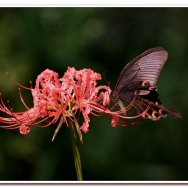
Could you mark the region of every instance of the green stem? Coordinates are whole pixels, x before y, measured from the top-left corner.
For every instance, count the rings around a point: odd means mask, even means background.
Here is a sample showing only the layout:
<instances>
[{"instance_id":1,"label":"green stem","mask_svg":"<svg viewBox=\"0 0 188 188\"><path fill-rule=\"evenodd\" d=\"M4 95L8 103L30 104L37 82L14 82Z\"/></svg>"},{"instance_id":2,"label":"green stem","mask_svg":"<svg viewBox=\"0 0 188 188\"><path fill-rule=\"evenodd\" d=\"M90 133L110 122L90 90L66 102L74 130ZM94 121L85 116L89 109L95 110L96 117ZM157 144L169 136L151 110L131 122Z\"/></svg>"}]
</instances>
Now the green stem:
<instances>
[{"instance_id":1,"label":"green stem","mask_svg":"<svg viewBox=\"0 0 188 188\"><path fill-rule=\"evenodd\" d=\"M69 121L70 130L72 145L73 150L74 160L76 171L78 181L82 181L83 179L82 174L82 170L80 157L77 144L77 138L75 130L73 123L74 122Z\"/></svg>"}]
</instances>

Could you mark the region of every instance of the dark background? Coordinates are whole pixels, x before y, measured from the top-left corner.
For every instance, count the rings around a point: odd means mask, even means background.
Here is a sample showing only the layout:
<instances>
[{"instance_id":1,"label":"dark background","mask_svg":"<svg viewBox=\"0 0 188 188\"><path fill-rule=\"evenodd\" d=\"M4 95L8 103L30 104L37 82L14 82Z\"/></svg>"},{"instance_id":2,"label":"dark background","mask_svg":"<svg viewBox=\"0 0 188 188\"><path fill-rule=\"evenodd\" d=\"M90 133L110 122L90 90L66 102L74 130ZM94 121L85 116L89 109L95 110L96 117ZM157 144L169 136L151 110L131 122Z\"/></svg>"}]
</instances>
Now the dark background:
<instances>
[{"instance_id":1,"label":"dark background","mask_svg":"<svg viewBox=\"0 0 188 188\"><path fill-rule=\"evenodd\" d=\"M108 119L104 117L91 117L90 129L88 133L83 134L84 145L79 143L79 148L82 164L84 180L188 180L188 119L187 115L188 93L187 83L188 79L188 8L91 8L0 8L0 89L5 103L8 99L15 111L22 111L24 108L19 98L17 87L7 76L4 72L8 71L17 82L29 88L29 81L33 80L33 86L38 75L47 68L56 71L61 78L69 65L77 69L90 68L102 74L107 71L106 76L112 87L124 65L137 55L151 47L162 46L168 51L169 57L161 73L157 84L160 97L165 107L178 110L182 113L183 118L179 120L169 117L155 122L149 121L139 126L123 127L112 127ZM75 170L69 130L64 123L53 143L51 139L57 124L46 128L31 127L31 132L25 136L20 134L18 130L10 130L0 129L0 180L77 180ZM30 92L22 90L24 101L32 108L32 98ZM106 84L105 78L98 84Z\"/></svg>"}]
</instances>

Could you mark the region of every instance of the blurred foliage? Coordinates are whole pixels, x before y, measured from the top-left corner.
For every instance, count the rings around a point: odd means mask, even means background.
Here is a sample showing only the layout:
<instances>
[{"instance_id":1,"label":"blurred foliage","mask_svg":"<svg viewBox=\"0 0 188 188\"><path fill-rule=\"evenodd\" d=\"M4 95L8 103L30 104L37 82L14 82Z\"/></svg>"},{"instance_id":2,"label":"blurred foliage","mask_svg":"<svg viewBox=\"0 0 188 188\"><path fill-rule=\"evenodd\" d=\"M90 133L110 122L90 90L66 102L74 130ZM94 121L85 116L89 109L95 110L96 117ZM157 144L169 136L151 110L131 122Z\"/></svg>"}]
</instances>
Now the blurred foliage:
<instances>
[{"instance_id":1,"label":"blurred foliage","mask_svg":"<svg viewBox=\"0 0 188 188\"><path fill-rule=\"evenodd\" d=\"M165 106L180 111L184 117L180 120L169 117L155 122L149 121L142 125L129 127L117 127L113 128L105 117L91 117L90 131L83 135L84 144L79 143L80 154L82 163L84 180L188 180L188 121L187 117L188 93L187 83L188 79L188 8L91 8L0 8L0 86L4 102L10 100L11 107L18 111L25 110L20 100L16 85L12 83L5 73L7 71L20 84L29 87L29 81L32 80L34 86L37 75L47 68L57 71L61 78L69 65L77 69L88 68L105 75L112 88L124 65L137 55L151 47L162 46L168 51L169 57L162 71L157 83L160 98ZM45 129L33 127L28 135L21 135L17 129L11 131L0 129L0 180L76 180L76 176L71 145L69 129L64 125L53 142L50 141L57 125L53 125ZM32 108L32 98L30 92L21 90L24 98L28 105ZM104 78L99 84L107 84Z\"/></svg>"}]
</instances>

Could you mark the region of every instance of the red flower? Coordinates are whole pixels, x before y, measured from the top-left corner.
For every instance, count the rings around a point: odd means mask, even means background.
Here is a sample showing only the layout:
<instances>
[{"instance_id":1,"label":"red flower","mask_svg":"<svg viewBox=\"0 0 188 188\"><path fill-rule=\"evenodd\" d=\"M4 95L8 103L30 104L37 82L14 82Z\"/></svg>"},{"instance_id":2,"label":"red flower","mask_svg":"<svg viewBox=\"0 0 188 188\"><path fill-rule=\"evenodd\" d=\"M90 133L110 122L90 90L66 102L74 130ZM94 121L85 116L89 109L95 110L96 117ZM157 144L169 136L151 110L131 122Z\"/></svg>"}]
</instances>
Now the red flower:
<instances>
[{"instance_id":1,"label":"red flower","mask_svg":"<svg viewBox=\"0 0 188 188\"><path fill-rule=\"evenodd\" d=\"M41 126L46 127L57 122L60 119L59 123L53 137L53 140L61 126L65 122L69 126L68 120L70 120L75 123L77 130L81 140L82 140L82 137L80 129L84 132L88 132L90 120L89 115L91 114L96 116L105 114L111 118L111 125L115 126L120 123L121 124L120 118L129 119L138 117L142 115L140 115L133 117L128 117L123 114L133 106L131 104L123 110L115 111L114 108L108 110L108 106L110 102L109 96L111 92L110 88L107 86L97 86L97 80L101 80L101 75L95 72L90 69L83 69L79 71L69 67L62 78L58 78L58 74L55 72L48 69L44 71L37 77L36 84L35 88L26 88L17 83L13 80L17 84L22 87L31 91L33 98L34 107L30 108L25 104L20 91L20 98L26 109L26 112L14 112L9 108L7 108L2 99L0 103L0 111L8 115L10 117L0 117L0 122L7 124L0 127L8 129L14 129L19 128L21 134L28 134L32 125L40 127L40 122L47 122L45 126ZM84 119L84 121L81 127L78 124L78 119L81 114ZM123 125L127 125L125 122Z\"/></svg>"}]
</instances>

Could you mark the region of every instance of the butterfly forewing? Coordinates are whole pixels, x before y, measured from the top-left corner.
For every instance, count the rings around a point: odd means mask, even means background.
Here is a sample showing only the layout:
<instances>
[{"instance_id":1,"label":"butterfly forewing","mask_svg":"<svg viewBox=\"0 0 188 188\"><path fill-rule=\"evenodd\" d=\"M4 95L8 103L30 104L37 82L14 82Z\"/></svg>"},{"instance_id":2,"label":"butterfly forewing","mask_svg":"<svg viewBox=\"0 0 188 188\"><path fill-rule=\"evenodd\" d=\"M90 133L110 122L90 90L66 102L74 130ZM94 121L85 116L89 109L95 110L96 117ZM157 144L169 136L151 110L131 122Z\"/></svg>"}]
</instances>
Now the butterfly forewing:
<instances>
[{"instance_id":1,"label":"butterfly forewing","mask_svg":"<svg viewBox=\"0 0 188 188\"><path fill-rule=\"evenodd\" d=\"M135 78L135 81L140 81L145 80L149 81L151 85L155 85L156 83L161 70L163 67L163 66L167 59L168 55L168 54L165 50L161 50L159 51L155 51L147 55L139 60L138 61L137 63L140 69L140 71L138 73Z\"/></svg>"},{"instance_id":2,"label":"butterfly forewing","mask_svg":"<svg viewBox=\"0 0 188 188\"><path fill-rule=\"evenodd\" d=\"M116 83L115 88L116 89L122 85L129 83L132 81L141 81L148 80L152 85L156 84L158 77L163 66L167 59L168 55L168 54L162 47L158 47L156 48L152 48L144 52L136 57L127 64L122 71Z\"/></svg>"}]
</instances>

